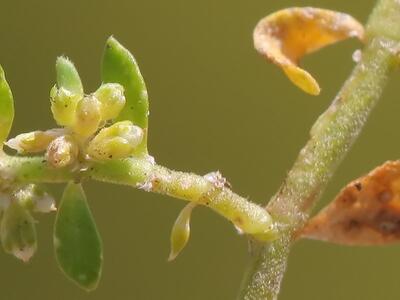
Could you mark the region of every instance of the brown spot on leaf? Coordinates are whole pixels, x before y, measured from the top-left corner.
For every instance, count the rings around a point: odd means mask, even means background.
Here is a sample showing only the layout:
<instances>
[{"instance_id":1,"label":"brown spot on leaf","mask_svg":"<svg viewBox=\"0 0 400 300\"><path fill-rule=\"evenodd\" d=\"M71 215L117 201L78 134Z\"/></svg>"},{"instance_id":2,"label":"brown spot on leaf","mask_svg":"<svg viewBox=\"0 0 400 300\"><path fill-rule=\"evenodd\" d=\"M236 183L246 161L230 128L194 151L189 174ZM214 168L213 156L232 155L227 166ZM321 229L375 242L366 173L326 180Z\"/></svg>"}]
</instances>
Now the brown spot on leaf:
<instances>
[{"instance_id":1,"label":"brown spot on leaf","mask_svg":"<svg viewBox=\"0 0 400 300\"><path fill-rule=\"evenodd\" d=\"M356 182L354 185L355 188L359 191L363 190L362 189L362 184L360 182Z\"/></svg>"},{"instance_id":2,"label":"brown spot on leaf","mask_svg":"<svg viewBox=\"0 0 400 300\"><path fill-rule=\"evenodd\" d=\"M348 184L330 204L309 221L306 225L297 235L297 237L321 240L347 245L380 245L394 243L400 241L400 161L388 161L368 174Z\"/></svg>"}]
</instances>

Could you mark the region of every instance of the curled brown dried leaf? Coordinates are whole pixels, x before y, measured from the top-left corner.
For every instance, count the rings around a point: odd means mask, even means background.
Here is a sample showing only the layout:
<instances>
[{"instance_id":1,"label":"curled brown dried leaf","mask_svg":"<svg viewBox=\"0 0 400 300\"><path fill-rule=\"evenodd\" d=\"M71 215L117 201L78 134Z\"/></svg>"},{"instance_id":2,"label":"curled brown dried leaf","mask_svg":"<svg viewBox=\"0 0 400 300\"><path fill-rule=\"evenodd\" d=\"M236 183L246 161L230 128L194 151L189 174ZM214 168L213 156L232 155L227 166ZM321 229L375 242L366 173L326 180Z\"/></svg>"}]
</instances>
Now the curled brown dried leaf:
<instances>
[{"instance_id":1,"label":"curled brown dried leaf","mask_svg":"<svg viewBox=\"0 0 400 300\"><path fill-rule=\"evenodd\" d=\"M400 161L389 161L375 169L368 174L353 181L346 186L339 194L336 199L309 221L299 234L298 232L298 237L322 240L345 245L382 245L400 241Z\"/></svg>"},{"instance_id":2,"label":"curled brown dried leaf","mask_svg":"<svg viewBox=\"0 0 400 300\"><path fill-rule=\"evenodd\" d=\"M315 51L323 47L350 37L356 37L363 41L364 37L364 28L359 22L349 15L334 11L310 7L294 7L281 10L271 14L259 21L253 33L254 45L257 51L282 69L291 81L300 88L309 94L316 95L320 94L320 88L316 80L309 73L298 66L298 63L302 56Z\"/></svg>"}]
</instances>

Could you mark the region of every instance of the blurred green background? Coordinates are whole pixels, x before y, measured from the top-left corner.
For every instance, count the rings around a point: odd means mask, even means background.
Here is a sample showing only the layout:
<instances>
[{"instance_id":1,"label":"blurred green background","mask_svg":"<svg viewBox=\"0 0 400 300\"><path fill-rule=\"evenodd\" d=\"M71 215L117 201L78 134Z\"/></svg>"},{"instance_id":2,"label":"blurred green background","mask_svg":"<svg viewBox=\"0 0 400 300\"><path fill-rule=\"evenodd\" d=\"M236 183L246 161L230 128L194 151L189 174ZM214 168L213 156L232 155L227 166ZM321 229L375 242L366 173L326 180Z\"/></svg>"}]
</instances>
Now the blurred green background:
<instances>
[{"instance_id":1,"label":"blurred green background","mask_svg":"<svg viewBox=\"0 0 400 300\"><path fill-rule=\"evenodd\" d=\"M99 84L100 59L106 38L112 34L135 54L147 83L151 104L149 147L157 162L172 168L204 174L218 169L228 178L236 192L264 204L277 189L308 136L309 129L316 118L328 105L354 65L350 55L361 45L356 41L347 41L325 49L304 60L304 64L318 80L323 89L320 97L308 96L292 85L275 66L265 63L252 48L252 28L260 18L276 10L289 6L315 6L344 11L365 22L374 1L321 0L309 1L284 0L274 1L259 0L245 1L219 0L187 1L183 0L41 1L2 0L0 7L0 61L6 72L16 100L16 119L12 134L55 126L49 111L49 90L55 81L54 62L57 55L66 54L76 63L88 93L94 91ZM124 299L209 300L234 299L247 261L246 242L227 221L205 208L196 209L193 216L191 241L182 254L174 263L167 263L170 228L185 202L125 187L88 182L86 189L104 244L104 268L101 282L96 292L86 293L64 278L58 269L53 254L51 233L55 215L38 216L39 251L29 264L24 264L0 252L0 293L3 300L37 299L82 300ZM400 246L362 248L344 247L303 240L293 248L280 299L399 299ZM338 171L319 206L326 204L344 184L388 159L396 159L400 157L399 121L400 103L398 99L400 78L393 78L386 91L382 102L372 115L363 133ZM59 197L62 185L52 190Z\"/></svg>"}]
</instances>

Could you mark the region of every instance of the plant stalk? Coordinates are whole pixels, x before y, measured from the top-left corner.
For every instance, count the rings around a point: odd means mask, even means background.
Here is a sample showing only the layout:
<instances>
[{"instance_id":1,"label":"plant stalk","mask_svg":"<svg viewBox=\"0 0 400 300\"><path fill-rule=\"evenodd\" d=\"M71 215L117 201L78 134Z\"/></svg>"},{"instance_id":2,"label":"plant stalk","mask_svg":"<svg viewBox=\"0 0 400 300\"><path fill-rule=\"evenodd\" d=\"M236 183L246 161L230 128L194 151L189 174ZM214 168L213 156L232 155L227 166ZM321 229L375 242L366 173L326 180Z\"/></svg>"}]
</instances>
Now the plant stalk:
<instances>
[{"instance_id":1,"label":"plant stalk","mask_svg":"<svg viewBox=\"0 0 400 300\"><path fill-rule=\"evenodd\" d=\"M72 168L56 168L49 166L43 157L16 157L3 154L0 159L0 178L9 183L50 183L74 181L82 181L89 179L132 186L149 192L153 192L192 202L209 207L232 222L240 232L251 235L258 240L273 240L276 236L276 231L272 219L267 211L262 206L255 204L231 191L226 185L226 181L219 172L210 173L204 176L171 170L156 164L145 158L131 158L119 160L112 160L101 162L89 162L86 167Z\"/></svg>"},{"instance_id":2,"label":"plant stalk","mask_svg":"<svg viewBox=\"0 0 400 300\"><path fill-rule=\"evenodd\" d=\"M268 300L277 299L287 262L293 233L302 227L307 220L311 210L321 195L337 167L358 136L367 120L369 114L377 103L388 80L390 72L398 62L400 34L400 1L392 0L379 0L371 15L367 27L367 44L361 59L331 105L316 122L310 132L311 138L301 151L293 167L282 185L265 209L232 192L226 185L226 181L217 173L212 173L202 176L190 173L177 172L155 164L145 158L133 158L100 162L85 162L80 166L57 169L50 167L43 157L15 157L0 153L0 177L4 185L16 183L33 183L81 181L91 178L95 180L128 185L148 191L162 194L208 206L229 220L241 231L254 237L251 241L251 260L240 290L239 300ZM260 242L274 239L279 234L279 238L270 243Z\"/></svg>"},{"instance_id":3,"label":"plant stalk","mask_svg":"<svg viewBox=\"0 0 400 300\"><path fill-rule=\"evenodd\" d=\"M286 268L293 232L301 228L309 217L311 210L323 192L339 164L347 153L358 136L366 122L369 114L377 103L388 80L390 72L398 62L398 44L400 40L400 31L399 26L392 26L400 21L400 2L393 0L379 0L374 8L367 25L367 44L362 54L362 58L355 68L330 106L319 118L313 126L310 133L310 139L302 150L284 182L267 206L268 210L275 220L280 221L280 238L268 244L253 242L251 257L248 269L242 283L238 299L243 300L270 300L277 299L284 273Z\"/></svg>"}]
</instances>

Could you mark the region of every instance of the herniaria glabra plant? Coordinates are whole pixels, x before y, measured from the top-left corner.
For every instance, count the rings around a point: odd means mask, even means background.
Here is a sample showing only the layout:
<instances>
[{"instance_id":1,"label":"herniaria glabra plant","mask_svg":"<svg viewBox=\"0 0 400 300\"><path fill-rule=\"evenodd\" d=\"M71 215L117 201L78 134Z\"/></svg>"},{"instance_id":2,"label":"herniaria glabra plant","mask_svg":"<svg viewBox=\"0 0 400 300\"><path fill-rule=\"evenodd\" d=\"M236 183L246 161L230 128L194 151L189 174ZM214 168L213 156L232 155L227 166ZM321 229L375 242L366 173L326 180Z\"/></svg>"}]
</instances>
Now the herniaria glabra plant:
<instances>
[{"instance_id":1,"label":"herniaria glabra plant","mask_svg":"<svg viewBox=\"0 0 400 300\"><path fill-rule=\"evenodd\" d=\"M57 261L65 275L85 290L95 290L100 278L103 258L101 241L81 184L90 179L135 187L145 191L163 194L188 201L172 227L170 260L174 260L189 240L191 211L198 205L208 206L233 223L239 233L248 238L251 258L237 298L249 300L277 299L291 244L301 238L310 238L348 245L377 245L399 241L400 234L400 161L390 161L346 186L330 204L309 221L309 215L337 167L359 134L370 112L378 101L391 71L399 64L400 38L400 2L395 0L378 0L365 28L348 14L310 7L284 9L266 17L257 24L253 35L255 48L264 57L280 67L294 84L309 94L318 95L321 90L316 80L297 64L300 58L332 43L355 36L366 45L363 50L358 50L352 55L357 65L330 106L318 119L310 131L310 139L303 148L280 188L265 207L257 205L231 191L229 185L219 172L212 172L203 176L171 170L157 164L147 149L148 119L149 110L147 90L134 57L113 36L107 40L102 63L102 85L90 95L85 93L77 70L69 59L60 56L56 62L56 83L50 92L51 111L59 128L24 133L8 140L14 116L13 96L0 66L0 143L18 152L12 156L0 148L0 238L4 251L26 262L33 256L37 246L34 213L57 212L54 228L54 245ZM61 201L58 205L41 184L67 182Z\"/></svg>"}]
</instances>

